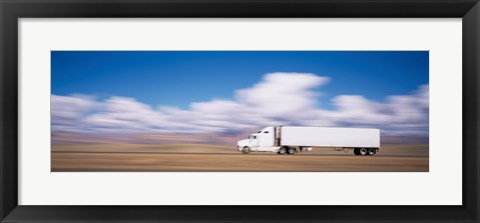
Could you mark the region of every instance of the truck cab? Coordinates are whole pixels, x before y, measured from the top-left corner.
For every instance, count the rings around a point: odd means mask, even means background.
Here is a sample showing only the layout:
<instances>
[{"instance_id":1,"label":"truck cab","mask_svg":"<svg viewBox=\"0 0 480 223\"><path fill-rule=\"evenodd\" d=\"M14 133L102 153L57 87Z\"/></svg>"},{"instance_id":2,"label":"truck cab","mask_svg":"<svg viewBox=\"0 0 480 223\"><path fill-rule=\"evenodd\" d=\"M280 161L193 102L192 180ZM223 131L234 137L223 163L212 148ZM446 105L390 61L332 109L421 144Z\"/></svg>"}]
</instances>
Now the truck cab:
<instances>
[{"instance_id":1,"label":"truck cab","mask_svg":"<svg viewBox=\"0 0 480 223\"><path fill-rule=\"evenodd\" d=\"M277 150L277 146L275 146L275 127L266 127L260 131L249 135L248 139L244 139L237 142L237 147L238 151L242 152L247 153L251 151L263 151L267 148L267 151L275 151L276 148Z\"/></svg>"}]
</instances>

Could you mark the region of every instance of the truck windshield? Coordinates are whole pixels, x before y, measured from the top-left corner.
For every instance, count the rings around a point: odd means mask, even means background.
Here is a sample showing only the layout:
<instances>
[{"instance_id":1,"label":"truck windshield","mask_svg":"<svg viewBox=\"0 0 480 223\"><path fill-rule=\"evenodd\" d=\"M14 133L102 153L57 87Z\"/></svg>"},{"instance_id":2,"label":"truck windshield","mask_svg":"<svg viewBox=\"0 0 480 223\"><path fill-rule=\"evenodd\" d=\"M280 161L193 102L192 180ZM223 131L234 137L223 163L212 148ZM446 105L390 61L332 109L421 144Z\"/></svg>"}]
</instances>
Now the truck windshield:
<instances>
[{"instance_id":1,"label":"truck windshield","mask_svg":"<svg viewBox=\"0 0 480 223\"><path fill-rule=\"evenodd\" d=\"M249 139L256 139L256 136L252 135L251 136L250 134Z\"/></svg>"}]
</instances>

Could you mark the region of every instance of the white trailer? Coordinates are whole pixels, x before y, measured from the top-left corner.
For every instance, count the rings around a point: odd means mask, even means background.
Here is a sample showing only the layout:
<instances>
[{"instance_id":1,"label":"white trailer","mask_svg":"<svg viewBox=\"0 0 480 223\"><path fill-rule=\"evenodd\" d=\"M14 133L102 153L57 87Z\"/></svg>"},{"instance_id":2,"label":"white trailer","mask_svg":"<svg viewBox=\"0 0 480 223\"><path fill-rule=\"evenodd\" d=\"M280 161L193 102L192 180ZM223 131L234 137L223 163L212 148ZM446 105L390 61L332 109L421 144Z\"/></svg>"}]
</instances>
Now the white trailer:
<instances>
[{"instance_id":1,"label":"white trailer","mask_svg":"<svg viewBox=\"0 0 480 223\"><path fill-rule=\"evenodd\" d=\"M293 154L297 152L311 151L313 147L332 147L339 151L348 151L352 150L355 155L375 155L378 151L380 147L380 130L372 128L352 128L330 127L316 127L294 126L282 126L278 127L267 127L256 133L250 134L248 139L241 140L237 142L237 150L245 154L252 152L276 152L279 154Z\"/></svg>"}]
</instances>

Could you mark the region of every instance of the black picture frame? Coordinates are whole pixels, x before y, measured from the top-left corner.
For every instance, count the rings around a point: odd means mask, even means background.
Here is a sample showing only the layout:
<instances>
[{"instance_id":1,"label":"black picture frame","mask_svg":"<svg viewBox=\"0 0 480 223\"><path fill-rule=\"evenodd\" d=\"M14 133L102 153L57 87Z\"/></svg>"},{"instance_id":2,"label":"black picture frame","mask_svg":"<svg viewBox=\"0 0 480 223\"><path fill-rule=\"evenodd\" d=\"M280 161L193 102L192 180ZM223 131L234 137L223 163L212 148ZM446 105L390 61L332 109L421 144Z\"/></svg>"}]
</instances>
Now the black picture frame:
<instances>
[{"instance_id":1,"label":"black picture frame","mask_svg":"<svg viewBox=\"0 0 480 223\"><path fill-rule=\"evenodd\" d=\"M480 6L477 0L235 0L120 0L116 1L102 0L98 1L90 0L0 0L1 71L0 151L0 216L1 222L243 222L479 222L479 143L478 139L479 117L479 32ZM462 18L463 64L462 84L463 132L463 205L459 206L281 206L32 206L18 205L18 154L18 77L17 73L18 53L18 18L72 18L74 17L97 18L148 17L200 17L223 18L231 17L286 18L300 17L397 18Z\"/></svg>"}]
</instances>

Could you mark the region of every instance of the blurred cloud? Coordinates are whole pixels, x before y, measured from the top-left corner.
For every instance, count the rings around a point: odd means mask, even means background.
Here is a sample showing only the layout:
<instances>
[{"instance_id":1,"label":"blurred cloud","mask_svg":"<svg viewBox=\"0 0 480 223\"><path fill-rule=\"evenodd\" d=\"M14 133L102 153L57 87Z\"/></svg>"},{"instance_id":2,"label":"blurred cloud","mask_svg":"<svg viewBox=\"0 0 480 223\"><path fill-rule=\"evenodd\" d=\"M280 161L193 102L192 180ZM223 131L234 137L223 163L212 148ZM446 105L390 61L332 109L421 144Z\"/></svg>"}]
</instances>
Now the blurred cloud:
<instances>
[{"instance_id":1,"label":"blurred cloud","mask_svg":"<svg viewBox=\"0 0 480 223\"><path fill-rule=\"evenodd\" d=\"M136 132L155 133L169 132L188 133L229 132L275 125L337 126L368 127L380 128L384 131L394 134L428 134L428 124L429 92L428 85L423 85L409 95L397 95L387 97L384 102L374 101L359 95L338 95L331 100L334 109L330 110L320 109L318 102L321 96L318 92L321 87L328 83L329 78L309 73L268 73L256 84L249 88L236 90L234 100L214 100L203 102L193 102L188 109L183 109L160 105L155 108L151 106L140 102L133 98L115 96L104 100L99 100L94 97L82 95L61 96L52 94L52 127L53 131L120 133Z\"/></svg>"},{"instance_id":2,"label":"blurred cloud","mask_svg":"<svg viewBox=\"0 0 480 223\"><path fill-rule=\"evenodd\" d=\"M333 103L337 109L328 113L335 120L337 125L342 125L353 126L357 125L362 126L377 127L392 133L405 134L411 133L414 134L427 134L429 125L429 90L428 85L421 85L417 90L410 95L389 96L384 103L372 101L362 96L356 95L344 95L338 96L333 99Z\"/></svg>"}]
</instances>

